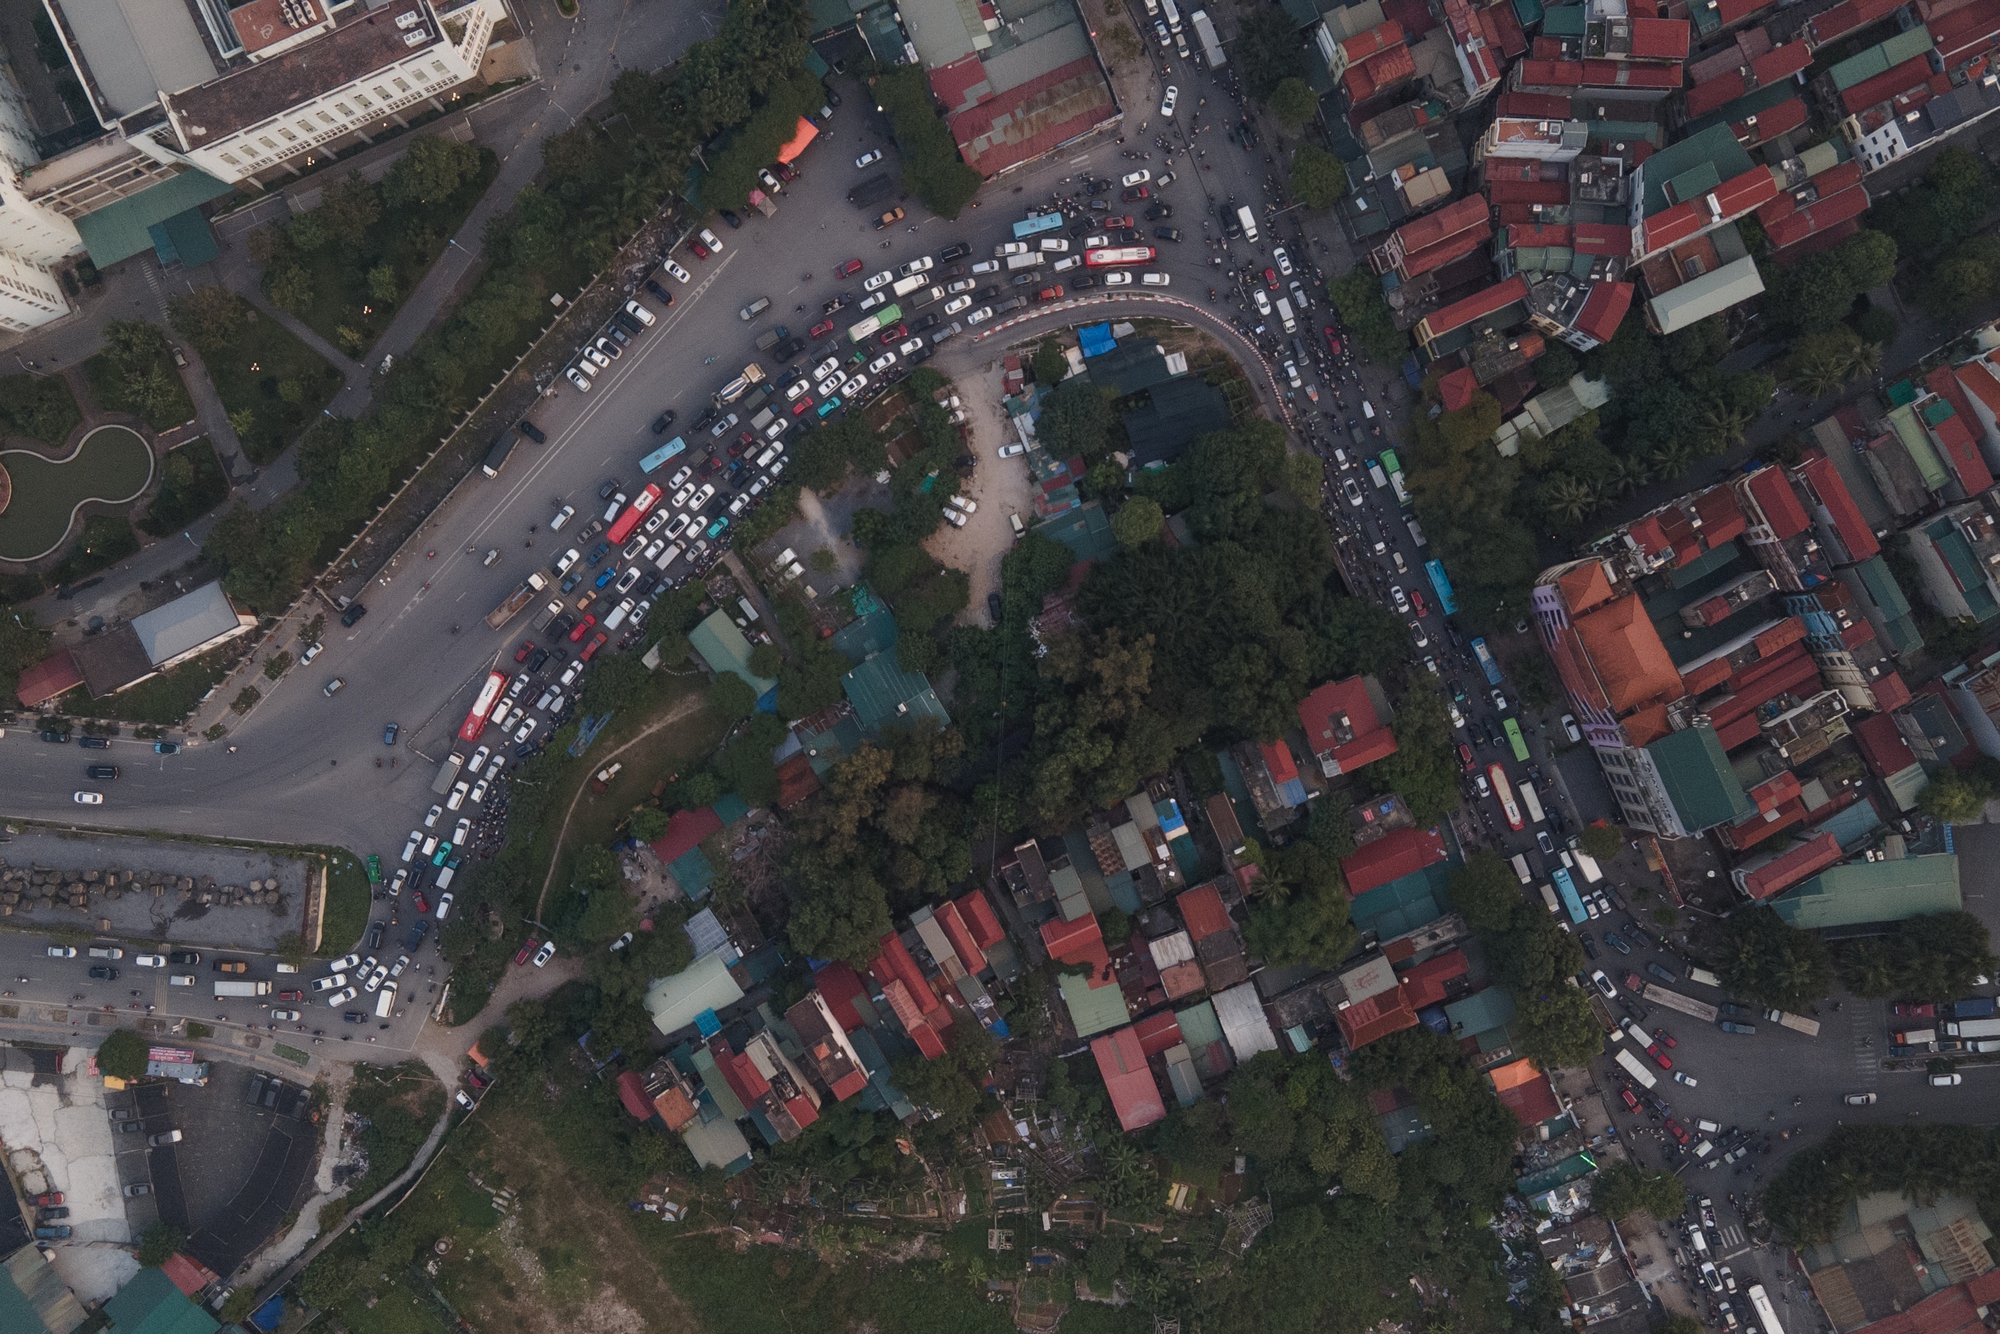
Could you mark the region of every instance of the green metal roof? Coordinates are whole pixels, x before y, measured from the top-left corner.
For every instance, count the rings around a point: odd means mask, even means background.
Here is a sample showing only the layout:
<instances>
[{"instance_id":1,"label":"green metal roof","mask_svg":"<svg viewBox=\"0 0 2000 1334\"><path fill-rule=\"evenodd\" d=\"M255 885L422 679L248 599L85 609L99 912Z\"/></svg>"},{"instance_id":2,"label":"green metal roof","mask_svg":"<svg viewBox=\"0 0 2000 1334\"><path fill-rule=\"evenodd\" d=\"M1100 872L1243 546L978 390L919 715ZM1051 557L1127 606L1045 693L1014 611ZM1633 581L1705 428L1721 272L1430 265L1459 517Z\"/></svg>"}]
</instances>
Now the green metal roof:
<instances>
[{"instance_id":1,"label":"green metal roof","mask_svg":"<svg viewBox=\"0 0 2000 1334\"><path fill-rule=\"evenodd\" d=\"M711 670L719 674L726 672L733 673L750 685L760 698L777 685L775 679L758 677L749 670L750 644L726 610L717 610L690 631L688 637L690 644Z\"/></svg>"},{"instance_id":2,"label":"green metal roof","mask_svg":"<svg viewBox=\"0 0 2000 1334\"><path fill-rule=\"evenodd\" d=\"M1553 37L1582 37L1585 32L1587 16L1585 7L1578 5L1548 6L1543 13L1543 35Z\"/></svg>"},{"instance_id":3,"label":"green metal roof","mask_svg":"<svg viewBox=\"0 0 2000 1334\"><path fill-rule=\"evenodd\" d=\"M893 648L897 641L898 628L893 615L885 609L878 609L861 616L831 636L828 643L855 665L874 655Z\"/></svg>"},{"instance_id":4,"label":"green metal roof","mask_svg":"<svg viewBox=\"0 0 2000 1334\"><path fill-rule=\"evenodd\" d=\"M1892 430L1917 468L1926 489L1937 491L1946 485L1948 475L1913 409L1908 406L1898 406L1888 413L1887 420Z\"/></svg>"},{"instance_id":5,"label":"green metal roof","mask_svg":"<svg viewBox=\"0 0 2000 1334\"><path fill-rule=\"evenodd\" d=\"M1883 558L1878 554L1854 566L1857 574L1875 605L1888 617L1900 617L1910 613L1911 606Z\"/></svg>"},{"instance_id":6,"label":"green metal roof","mask_svg":"<svg viewBox=\"0 0 2000 1334\"><path fill-rule=\"evenodd\" d=\"M1712 727L1704 724L1674 732L1646 747L1679 817L1690 832L1697 832L1727 822L1743 818L1754 811Z\"/></svg>"},{"instance_id":7,"label":"green metal roof","mask_svg":"<svg viewBox=\"0 0 2000 1334\"><path fill-rule=\"evenodd\" d=\"M1963 532L1950 519L1938 519L1923 530L1937 555L1951 573L1954 582L1973 617L1983 623L2000 613L2000 609L1987 588L1987 577Z\"/></svg>"},{"instance_id":8,"label":"green metal roof","mask_svg":"<svg viewBox=\"0 0 2000 1334\"><path fill-rule=\"evenodd\" d=\"M107 1334L211 1334L220 1327L216 1320L193 1302L158 1268L144 1268L104 1306L104 1314L108 1317Z\"/></svg>"},{"instance_id":9,"label":"green metal roof","mask_svg":"<svg viewBox=\"0 0 2000 1334\"><path fill-rule=\"evenodd\" d=\"M1645 183L1644 216L1649 217L1670 206L1665 186L1700 164L1710 164L1720 181L1730 180L1750 169L1753 163L1727 124L1720 124L1661 149L1645 161L1642 168ZM1560 11L1549 10L1551 17Z\"/></svg>"},{"instance_id":10,"label":"green metal roof","mask_svg":"<svg viewBox=\"0 0 2000 1334\"><path fill-rule=\"evenodd\" d=\"M0 1266L0 1330L25 1334L68 1334L89 1319L89 1314L36 1246L21 1247Z\"/></svg>"},{"instance_id":11,"label":"green metal roof","mask_svg":"<svg viewBox=\"0 0 2000 1334\"><path fill-rule=\"evenodd\" d=\"M679 974L653 980L648 990L644 1003L662 1033L671 1034L694 1022L697 1015L707 1010L718 1010L741 1000L744 994L731 975L719 952L704 957Z\"/></svg>"},{"instance_id":12,"label":"green metal roof","mask_svg":"<svg viewBox=\"0 0 2000 1334\"><path fill-rule=\"evenodd\" d=\"M1086 978L1066 973L1060 980L1060 989L1067 1005L1078 1036L1084 1038L1119 1027L1128 1022L1129 1017L1122 989L1114 982L1093 988Z\"/></svg>"},{"instance_id":13,"label":"green metal roof","mask_svg":"<svg viewBox=\"0 0 2000 1334\"><path fill-rule=\"evenodd\" d=\"M1918 25L1834 65L1828 74L1837 91L1843 92L1871 78L1933 49L1934 42L1926 26Z\"/></svg>"},{"instance_id":14,"label":"green metal roof","mask_svg":"<svg viewBox=\"0 0 2000 1334\"><path fill-rule=\"evenodd\" d=\"M1489 986L1458 1001L1447 1004L1443 1010L1454 1026L1454 1037L1475 1037L1505 1028L1516 1016L1516 1006L1511 994L1505 987Z\"/></svg>"},{"instance_id":15,"label":"green metal roof","mask_svg":"<svg viewBox=\"0 0 2000 1334\"><path fill-rule=\"evenodd\" d=\"M1117 553L1118 547L1100 502L1092 501L1075 509L1054 517L1037 526L1037 533L1068 546L1077 560L1107 560Z\"/></svg>"},{"instance_id":16,"label":"green metal roof","mask_svg":"<svg viewBox=\"0 0 2000 1334\"><path fill-rule=\"evenodd\" d=\"M159 184L77 219L76 226L94 264L100 269L154 247L150 228L211 200L231 193L234 187L198 170L189 169Z\"/></svg>"},{"instance_id":17,"label":"green metal roof","mask_svg":"<svg viewBox=\"0 0 2000 1334\"><path fill-rule=\"evenodd\" d=\"M1657 325L1663 333L1672 333L1726 310L1763 292L1765 288L1755 260L1746 256L1680 285L1652 299L1650 305Z\"/></svg>"},{"instance_id":18,"label":"green metal roof","mask_svg":"<svg viewBox=\"0 0 2000 1334\"><path fill-rule=\"evenodd\" d=\"M1957 856L1947 853L1883 861L1862 861L1831 867L1771 901L1771 906L1788 924L1805 929L1823 929L1897 920L1963 909Z\"/></svg>"},{"instance_id":19,"label":"green metal roof","mask_svg":"<svg viewBox=\"0 0 2000 1334\"><path fill-rule=\"evenodd\" d=\"M878 734L883 725L894 722L914 722L918 717L930 716L949 726L950 717L928 681L922 674L903 671L892 652L877 654L854 667L842 679L843 688L854 708L862 731L870 736Z\"/></svg>"}]
</instances>

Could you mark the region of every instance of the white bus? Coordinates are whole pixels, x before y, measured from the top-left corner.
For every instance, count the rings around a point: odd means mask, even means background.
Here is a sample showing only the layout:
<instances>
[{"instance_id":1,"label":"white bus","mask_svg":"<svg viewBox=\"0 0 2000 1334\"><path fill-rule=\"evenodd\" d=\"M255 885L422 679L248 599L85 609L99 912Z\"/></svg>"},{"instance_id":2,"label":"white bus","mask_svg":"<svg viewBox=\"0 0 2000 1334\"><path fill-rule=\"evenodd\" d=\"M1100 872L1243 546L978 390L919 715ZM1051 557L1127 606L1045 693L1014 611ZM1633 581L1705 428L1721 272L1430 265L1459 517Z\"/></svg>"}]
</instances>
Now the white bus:
<instances>
[{"instance_id":1,"label":"white bus","mask_svg":"<svg viewBox=\"0 0 2000 1334\"><path fill-rule=\"evenodd\" d=\"M1778 1319L1773 1306L1764 1287L1760 1284L1753 1284L1748 1289L1748 1298L1763 1334L1785 1334L1784 1328Z\"/></svg>"},{"instance_id":2,"label":"white bus","mask_svg":"<svg viewBox=\"0 0 2000 1334\"><path fill-rule=\"evenodd\" d=\"M1646 1088L1651 1089L1657 1084L1657 1078L1644 1062L1633 1054L1630 1049L1621 1047L1616 1054L1616 1060L1637 1083Z\"/></svg>"},{"instance_id":3,"label":"white bus","mask_svg":"<svg viewBox=\"0 0 2000 1334\"><path fill-rule=\"evenodd\" d=\"M1519 784L1519 794L1530 825L1543 823L1546 818L1537 795L1531 782L1524 780Z\"/></svg>"},{"instance_id":4,"label":"white bus","mask_svg":"<svg viewBox=\"0 0 2000 1334\"><path fill-rule=\"evenodd\" d=\"M1512 856L1511 860L1513 868L1520 883L1524 885L1531 883L1532 877L1525 855L1516 853Z\"/></svg>"}]
</instances>

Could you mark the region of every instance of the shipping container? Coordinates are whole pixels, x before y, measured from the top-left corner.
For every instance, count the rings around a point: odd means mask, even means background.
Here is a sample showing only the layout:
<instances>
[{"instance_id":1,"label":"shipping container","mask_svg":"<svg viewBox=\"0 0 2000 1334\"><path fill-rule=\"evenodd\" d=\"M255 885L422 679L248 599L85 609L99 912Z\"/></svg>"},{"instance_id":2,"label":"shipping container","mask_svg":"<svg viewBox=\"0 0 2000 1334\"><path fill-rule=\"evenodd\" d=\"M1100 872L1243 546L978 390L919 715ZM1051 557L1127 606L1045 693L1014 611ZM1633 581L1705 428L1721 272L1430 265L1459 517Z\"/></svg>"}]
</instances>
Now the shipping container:
<instances>
[{"instance_id":1,"label":"shipping container","mask_svg":"<svg viewBox=\"0 0 2000 1334\"><path fill-rule=\"evenodd\" d=\"M1977 1038L1981 1039L2000 1037L2000 1018L1985 1018L1947 1021L1943 1026L1944 1033L1957 1038Z\"/></svg>"}]
</instances>

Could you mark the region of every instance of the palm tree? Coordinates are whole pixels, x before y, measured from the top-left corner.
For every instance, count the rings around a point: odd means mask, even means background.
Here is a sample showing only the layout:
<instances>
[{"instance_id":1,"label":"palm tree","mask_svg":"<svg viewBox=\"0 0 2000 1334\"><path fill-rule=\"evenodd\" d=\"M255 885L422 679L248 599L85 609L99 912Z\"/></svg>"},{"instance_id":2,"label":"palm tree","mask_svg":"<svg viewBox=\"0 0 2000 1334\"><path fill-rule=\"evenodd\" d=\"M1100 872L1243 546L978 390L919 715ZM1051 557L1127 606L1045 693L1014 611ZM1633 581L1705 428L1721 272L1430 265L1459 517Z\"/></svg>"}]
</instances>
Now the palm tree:
<instances>
[{"instance_id":1,"label":"palm tree","mask_svg":"<svg viewBox=\"0 0 2000 1334\"><path fill-rule=\"evenodd\" d=\"M1605 484L1608 491L1618 495L1631 495L1650 482L1652 475L1645 459L1635 456L1628 456L1615 461L1612 471Z\"/></svg>"},{"instance_id":2,"label":"palm tree","mask_svg":"<svg viewBox=\"0 0 2000 1334\"><path fill-rule=\"evenodd\" d=\"M1551 482L1544 490L1544 502L1550 514L1566 525L1575 525L1596 508L1598 497L1593 487L1582 479L1566 474Z\"/></svg>"},{"instance_id":3,"label":"palm tree","mask_svg":"<svg viewBox=\"0 0 2000 1334\"><path fill-rule=\"evenodd\" d=\"M1878 370L1882 362L1883 350L1881 344L1857 341L1848 352L1845 362L1848 379L1861 380Z\"/></svg>"},{"instance_id":4,"label":"palm tree","mask_svg":"<svg viewBox=\"0 0 2000 1334\"><path fill-rule=\"evenodd\" d=\"M1719 399L1713 399L1701 413L1698 423L1701 438L1709 453L1720 454L1743 440L1753 419L1750 413L1730 406Z\"/></svg>"},{"instance_id":5,"label":"palm tree","mask_svg":"<svg viewBox=\"0 0 2000 1334\"><path fill-rule=\"evenodd\" d=\"M1658 446L1649 457L1655 479L1663 481L1670 481L1679 478L1690 468L1696 456L1693 447L1683 441L1677 439Z\"/></svg>"},{"instance_id":6,"label":"palm tree","mask_svg":"<svg viewBox=\"0 0 2000 1334\"><path fill-rule=\"evenodd\" d=\"M1790 382L1803 396L1815 400L1838 389L1849 373L1846 359L1812 355L1794 367Z\"/></svg>"}]
</instances>

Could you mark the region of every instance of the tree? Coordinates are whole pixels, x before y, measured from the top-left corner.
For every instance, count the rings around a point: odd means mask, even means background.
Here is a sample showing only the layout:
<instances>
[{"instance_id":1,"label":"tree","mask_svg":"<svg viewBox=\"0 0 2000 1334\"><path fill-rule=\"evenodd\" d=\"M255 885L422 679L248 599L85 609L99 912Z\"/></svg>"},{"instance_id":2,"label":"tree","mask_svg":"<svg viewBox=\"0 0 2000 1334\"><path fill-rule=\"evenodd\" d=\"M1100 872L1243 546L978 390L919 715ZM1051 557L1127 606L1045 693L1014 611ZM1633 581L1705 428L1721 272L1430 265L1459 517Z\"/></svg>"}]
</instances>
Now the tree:
<instances>
[{"instance_id":1,"label":"tree","mask_svg":"<svg viewBox=\"0 0 2000 1334\"><path fill-rule=\"evenodd\" d=\"M579 700L579 707L593 715L608 713L634 702L647 683L650 673L637 654L616 654L605 659L592 662L592 672L586 678ZM725 674L725 679L734 680L743 685L733 674Z\"/></svg>"},{"instance_id":2,"label":"tree","mask_svg":"<svg viewBox=\"0 0 2000 1334\"><path fill-rule=\"evenodd\" d=\"M1145 496L1138 496L1130 499L1111 516L1110 523L1112 532L1119 542L1128 547L1136 547L1155 540L1164 524L1164 516L1157 501Z\"/></svg>"},{"instance_id":3,"label":"tree","mask_svg":"<svg viewBox=\"0 0 2000 1334\"><path fill-rule=\"evenodd\" d=\"M1332 206L1348 193L1349 183L1344 165L1330 153L1311 143L1301 143L1294 151L1291 164L1290 185L1292 194L1311 210L1322 211Z\"/></svg>"},{"instance_id":4,"label":"tree","mask_svg":"<svg viewBox=\"0 0 2000 1334\"><path fill-rule=\"evenodd\" d=\"M148 1045L134 1030L119 1028L109 1035L98 1050L97 1059L100 1072L106 1075L127 1080L142 1078L146 1072Z\"/></svg>"},{"instance_id":5,"label":"tree","mask_svg":"<svg viewBox=\"0 0 2000 1334\"><path fill-rule=\"evenodd\" d=\"M1472 929L1482 935L1503 933L1511 929L1522 903L1516 878L1507 861L1497 852L1479 850L1468 855L1463 865L1451 875L1449 883L1450 901Z\"/></svg>"},{"instance_id":6,"label":"tree","mask_svg":"<svg viewBox=\"0 0 2000 1334\"><path fill-rule=\"evenodd\" d=\"M1035 383L1051 389L1067 375L1069 366L1061 344L1058 339L1050 338L1042 341L1035 352L1031 367Z\"/></svg>"},{"instance_id":7,"label":"tree","mask_svg":"<svg viewBox=\"0 0 2000 1334\"><path fill-rule=\"evenodd\" d=\"M1580 832L1578 842L1583 851L1600 862L1614 858L1623 850L1624 842L1622 835L1616 828L1597 821L1587 826Z\"/></svg>"},{"instance_id":8,"label":"tree","mask_svg":"<svg viewBox=\"0 0 2000 1334\"><path fill-rule=\"evenodd\" d=\"M760 643L752 647L748 661L748 667L752 674L767 679L776 679L783 665L783 655L774 644Z\"/></svg>"},{"instance_id":9,"label":"tree","mask_svg":"<svg viewBox=\"0 0 2000 1334\"><path fill-rule=\"evenodd\" d=\"M46 656L49 632L36 626L33 613L24 607L0 609L0 689L9 697L13 696L21 672L39 663Z\"/></svg>"},{"instance_id":10,"label":"tree","mask_svg":"<svg viewBox=\"0 0 2000 1334\"><path fill-rule=\"evenodd\" d=\"M1046 447L1059 458L1078 454L1092 461L1103 453L1112 419L1109 403L1104 393L1085 376L1063 382L1044 399L1041 416L1037 420L1038 433Z\"/></svg>"},{"instance_id":11,"label":"tree","mask_svg":"<svg viewBox=\"0 0 2000 1334\"><path fill-rule=\"evenodd\" d=\"M1305 53L1294 24L1283 12L1274 8L1259 7L1240 22L1232 55L1235 66L1241 73L1246 91L1254 100L1267 101L1282 81L1305 73Z\"/></svg>"},{"instance_id":12,"label":"tree","mask_svg":"<svg viewBox=\"0 0 2000 1334\"><path fill-rule=\"evenodd\" d=\"M257 1304L258 1292L256 1284L245 1283L234 1289L218 1311L218 1317L225 1325L243 1323L251 1315Z\"/></svg>"},{"instance_id":13,"label":"tree","mask_svg":"<svg viewBox=\"0 0 2000 1334\"><path fill-rule=\"evenodd\" d=\"M300 265L292 264L273 270L266 270L264 282L266 293L277 308L297 315L311 308L315 297L315 286L309 273Z\"/></svg>"},{"instance_id":14,"label":"tree","mask_svg":"<svg viewBox=\"0 0 2000 1334\"><path fill-rule=\"evenodd\" d=\"M325 214L329 233L336 240L348 246L358 245L367 231L379 218L382 210L382 198L378 188L355 172L351 173L325 190L320 211Z\"/></svg>"},{"instance_id":15,"label":"tree","mask_svg":"<svg viewBox=\"0 0 2000 1334\"><path fill-rule=\"evenodd\" d=\"M1587 994L1577 987L1559 983L1539 992L1521 994L1517 1002L1521 1051L1545 1070L1580 1067L1604 1052L1604 1033L1589 1006Z\"/></svg>"},{"instance_id":16,"label":"tree","mask_svg":"<svg viewBox=\"0 0 2000 1334\"><path fill-rule=\"evenodd\" d=\"M387 305L393 303L401 296L401 285L394 266L384 263L371 268L367 275L367 284L371 300Z\"/></svg>"},{"instance_id":17,"label":"tree","mask_svg":"<svg viewBox=\"0 0 2000 1334\"><path fill-rule=\"evenodd\" d=\"M1942 319L1956 319L1989 296L1994 288L1995 275L1983 262L1964 256L1953 256L1934 267L1918 292L1918 302L1927 313Z\"/></svg>"},{"instance_id":18,"label":"tree","mask_svg":"<svg viewBox=\"0 0 2000 1334\"><path fill-rule=\"evenodd\" d=\"M1828 993L1834 976L1828 947L1816 933L1791 927L1767 906L1738 908L1723 924L1725 955L1717 969L1727 987L1748 999L1788 1010L1803 1010Z\"/></svg>"},{"instance_id":19,"label":"tree","mask_svg":"<svg viewBox=\"0 0 2000 1334\"><path fill-rule=\"evenodd\" d=\"M1995 795L1993 788L1976 774L1963 775L1946 768L1932 777L1917 799L1919 808L1934 819L1947 824L1970 824L1980 822L1987 802Z\"/></svg>"},{"instance_id":20,"label":"tree","mask_svg":"<svg viewBox=\"0 0 2000 1334\"><path fill-rule=\"evenodd\" d=\"M442 136L431 135L416 138L402 158L390 170L383 183L383 195L391 206L404 208L442 201L475 177L481 169L482 151L474 145Z\"/></svg>"},{"instance_id":21,"label":"tree","mask_svg":"<svg viewBox=\"0 0 2000 1334\"><path fill-rule=\"evenodd\" d=\"M728 724L750 717L756 706L756 691L733 672L723 672L711 683L707 693L709 707Z\"/></svg>"},{"instance_id":22,"label":"tree","mask_svg":"<svg viewBox=\"0 0 2000 1334\"><path fill-rule=\"evenodd\" d=\"M666 812L654 807L644 807L633 813L629 827L631 835L642 842L651 843L666 834L670 818Z\"/></svg>"},{"instance_id":23,"label":"tree","mask_svg":"<svg viewBox=\"0 0 2000 1334\"><path fill-rule=\"evenodd\" d=\"M204 286L176 298L170 303L169 318L174 328L204 355L218 350L235 338L247 322L250 307L241 297L219 286Z\"/></svg>"},{"instance_id":24,"label":"tree","mask_svg":"<svg viewBox=\"0 0 2000 1334\"><path fill-rule=\"evenodd\" d=\"M1450 725L1441 699L1429 689L1410 690L1395 713L1393 728L1399 750L1371 768L1370 777L1384 790L1402 794L1419 826L1428 826L1445 817L1460 804L1456 764L1452 755Z\"/></svg>"},{"instance_id":25,"label":"tree","mask_svg":"<svg viewBox=\"0 0 2000 1334\"><path fill-rule=\"evenodd\" d=\"M1317 114L1318 100L1304 80L1296 76L1288 76L1280 81L1273 89L1268 99L1267 105L1272 114L1290 130L1294 132Z\"/></svg>"},{"instance_id":26,"label":"tree","mask_svg":"<svg viewBox=\"0 0 2000 1334\"><path fill-rule=\"evenodd\" d=\"M136 1258L143 1267L158 1267L164 1264L185 1245L186 1235L182 1230L162 1220L150 1226L142 1236Z\"/></svg>"},{"instance_id":27,"label":"tree","mask_svg":"<svg viewBox=\"0 0 2000 1334\"><path fill-rule=\"evenodd\" d=\"M1599 1213L1616 1221L1643 1210L1657 1220L1664 1221L1677 1217L1686 1207L1686 1190L1677 1177L1665 1173L1648 1174L1633 1164L1621 1161L1608 1164L1598 1174L1592 1189L1592 1200Z\"/></svg>"}]
</instances>

